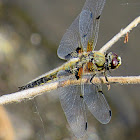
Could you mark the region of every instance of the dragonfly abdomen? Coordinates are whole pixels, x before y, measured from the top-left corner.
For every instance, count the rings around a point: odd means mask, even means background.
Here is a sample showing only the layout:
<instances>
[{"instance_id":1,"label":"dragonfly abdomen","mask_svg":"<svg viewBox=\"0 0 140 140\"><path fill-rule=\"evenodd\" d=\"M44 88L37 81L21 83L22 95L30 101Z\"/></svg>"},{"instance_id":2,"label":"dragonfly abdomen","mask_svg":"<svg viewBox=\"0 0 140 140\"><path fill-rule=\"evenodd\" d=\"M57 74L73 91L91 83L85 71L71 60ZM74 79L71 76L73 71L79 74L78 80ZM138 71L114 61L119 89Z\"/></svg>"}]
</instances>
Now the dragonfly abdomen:
<instances>
[{"instance_id":1,"label":"dragonfly abdomen","mask_svg":"<svg viewBox=\"0 0 140 140\"><path fill-rule=\"evenodd\" d=\"M53 75L47 76L46 76L32 82L27 84L27 85L20 87L19 86L19 90L23 90L35 87L42 85L50 81L55 79L56 78L56 74Z\"/></svg>"}]
</instances>

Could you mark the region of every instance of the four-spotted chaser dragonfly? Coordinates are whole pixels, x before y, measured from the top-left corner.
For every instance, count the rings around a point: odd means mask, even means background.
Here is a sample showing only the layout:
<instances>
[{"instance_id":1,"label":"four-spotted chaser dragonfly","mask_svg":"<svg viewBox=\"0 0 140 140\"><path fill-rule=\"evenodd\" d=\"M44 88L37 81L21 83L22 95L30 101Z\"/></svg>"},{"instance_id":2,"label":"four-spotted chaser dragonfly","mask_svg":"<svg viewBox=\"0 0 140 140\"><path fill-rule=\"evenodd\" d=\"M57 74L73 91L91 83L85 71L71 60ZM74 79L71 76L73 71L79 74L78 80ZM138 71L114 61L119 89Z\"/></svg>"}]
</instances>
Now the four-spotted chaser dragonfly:
<instances>
[{"instance_id":1,"label":"four-spotted chaser dragonfly","mask_svg":"<svg viewBox=\"0 0 140 140\"><path fill-rule=\"evenodd\" d=\"M99 22L104 5L106 0L86 0L83 8L81 12L74 21L68 29L64 35L61 41L57 52L58 56L62 59L69 60L57 69L49 72L30 82L26 85L19 88L22 90L35 87L51 81L58 78L63 78L67 77L73 79L80 80L85 77L90 79L90 83L82 83L81 81L81 86L77 85L71 85L64 87L60 87L58 90L60 101L68 122L73 132L77 138L82 137L85 133L87 129L86 107L92 113L97 120L103 124L105 124L109 122L111 118L111 110L104 96L100 85L92 83L92 79L95 77L99 77L99 74L103 74L107 82L109 82L105 73L111 69L115 69L121 65L121 58L115 53L111 52L107 54L103 54L98 51L94 51L95 46L97 41L99 26Z\"/></svg>"}]
</instances>

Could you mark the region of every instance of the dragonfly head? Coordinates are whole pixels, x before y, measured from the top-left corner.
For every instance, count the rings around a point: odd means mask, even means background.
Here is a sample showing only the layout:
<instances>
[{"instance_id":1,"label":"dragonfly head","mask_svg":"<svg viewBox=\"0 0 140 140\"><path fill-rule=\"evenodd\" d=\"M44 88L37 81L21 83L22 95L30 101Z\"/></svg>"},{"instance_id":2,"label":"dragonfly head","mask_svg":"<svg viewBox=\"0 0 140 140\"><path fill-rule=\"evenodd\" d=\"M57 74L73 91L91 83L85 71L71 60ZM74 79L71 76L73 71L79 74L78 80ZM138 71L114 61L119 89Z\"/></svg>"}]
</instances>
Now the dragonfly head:
<instances>
[{"instance_id":1,"label":"dragonfly head","mask_svg":"<svg viewBox=\"0 0 140 140\"><path fill-rule=\"evenodd\" d=\"M116 54L117 53L111 52L110 53L106 55L107 64L107 68L110 69L114 69L118 68L121 64L121 57Z\"/></svg>"}]
</instances>

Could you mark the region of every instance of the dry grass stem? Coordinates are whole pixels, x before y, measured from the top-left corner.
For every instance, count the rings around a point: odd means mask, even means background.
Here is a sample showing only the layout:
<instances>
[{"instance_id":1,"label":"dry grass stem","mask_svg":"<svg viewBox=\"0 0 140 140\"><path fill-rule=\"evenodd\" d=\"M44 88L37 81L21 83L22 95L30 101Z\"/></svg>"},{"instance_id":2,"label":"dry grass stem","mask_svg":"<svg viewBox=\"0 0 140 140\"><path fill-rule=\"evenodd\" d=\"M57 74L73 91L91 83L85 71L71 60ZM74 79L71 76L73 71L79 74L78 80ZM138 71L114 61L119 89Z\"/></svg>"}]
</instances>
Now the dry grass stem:
<instances>
[{"instance_id":1,"label":"dry grass stem","mask_svg":"<svg viewBox=\"0 0 140 140\"><path fill-rule=\"evenodd\" d=\"M99 50L101 53L105 53L107 50L111 48L113 44L114 44L122 37L126 34L128 33L135 27L140 23L140 16L138 17L134 20L124 29L123 29L116 35L108 42Z\"/></svg>"},{"instance_id":2,"label":"dry grass stem","mask_svg":"<svg viewBox=\"0 0 140 140\"><path fill-rule=\"evenodd\" d=\"M62 81L56 81L49 83L33 88L17 92L6 95L1 96L0 99L0 104L2 105L11 103L16 102L21 102L23 100L27 99L31 99L35 97L36 96L40 95L45 92L49 92L49 91L57 89L57 88L66 86L74 84L80 84L80 80L72 80L66 79ZM140 84L140 76L131 76L127 77L108 77L109 82L110 84L112 83L129 84ZM101 79L97 78L94 78L92 82L95 83L106 83L105 78L103 77L99 78ZM89 79L83 79L82 83L83 82L88 82L91 80Z\"/></svg>"}]
</instances>

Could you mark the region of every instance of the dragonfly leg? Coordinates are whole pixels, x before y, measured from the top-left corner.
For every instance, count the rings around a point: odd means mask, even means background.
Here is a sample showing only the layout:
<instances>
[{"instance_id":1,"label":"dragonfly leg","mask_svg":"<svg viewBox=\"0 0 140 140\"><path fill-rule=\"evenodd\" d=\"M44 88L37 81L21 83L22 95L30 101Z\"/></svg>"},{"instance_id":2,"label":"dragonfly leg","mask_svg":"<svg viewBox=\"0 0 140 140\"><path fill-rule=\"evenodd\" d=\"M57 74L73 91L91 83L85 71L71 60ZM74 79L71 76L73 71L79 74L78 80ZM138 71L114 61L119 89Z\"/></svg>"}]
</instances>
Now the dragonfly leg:
<instances>
[{"instance_id":1,"label":"dragonfly leg","mask_svg":"<svg viewBox=\"0 0 140 140\"><path fill-rule=\"evenodd\" d=\"M94 84L92 81L96 74L95 74L91 77L90 82L91 83L96 87L97 91L102 93L103 95L101 85L99 84Z\"/></svg>"},{"instance_id":2,"label":"dragonfly leg","mask_svg":"<svg viewBox=\"0 0 140 140\"><path fill-rule=\"evenodd\" d=\"M96 74L95 74L91 77L90 82L91 83L93 84L92 81Z\"/></svg>"},{"instance_id":3,"label":"dragonfly leg","mask_svg":"<svg viewBox=\"0 0 140 140\"><path fill-rule=\"evenodd\" d=\"M96 87L97 92L103 94L102 90L102 86L99 84L94 84L92 81L96 74L95 74L91 77L90 82L91 83ZM107 76L105 77L107 78ZM109 79L105 79L107 80Z\"/></svg>"},{"instance_id":4,"label":"dragonfly leg","mask_svg":"<svg viewBox=\"0 0 140 140\"><path fill-rule=\"evenodd\" d=\"M106 73L104 73L105 79L107 83L108 91L110 88L110 84L107 77Z\"/></svg>"}]
</instances>

